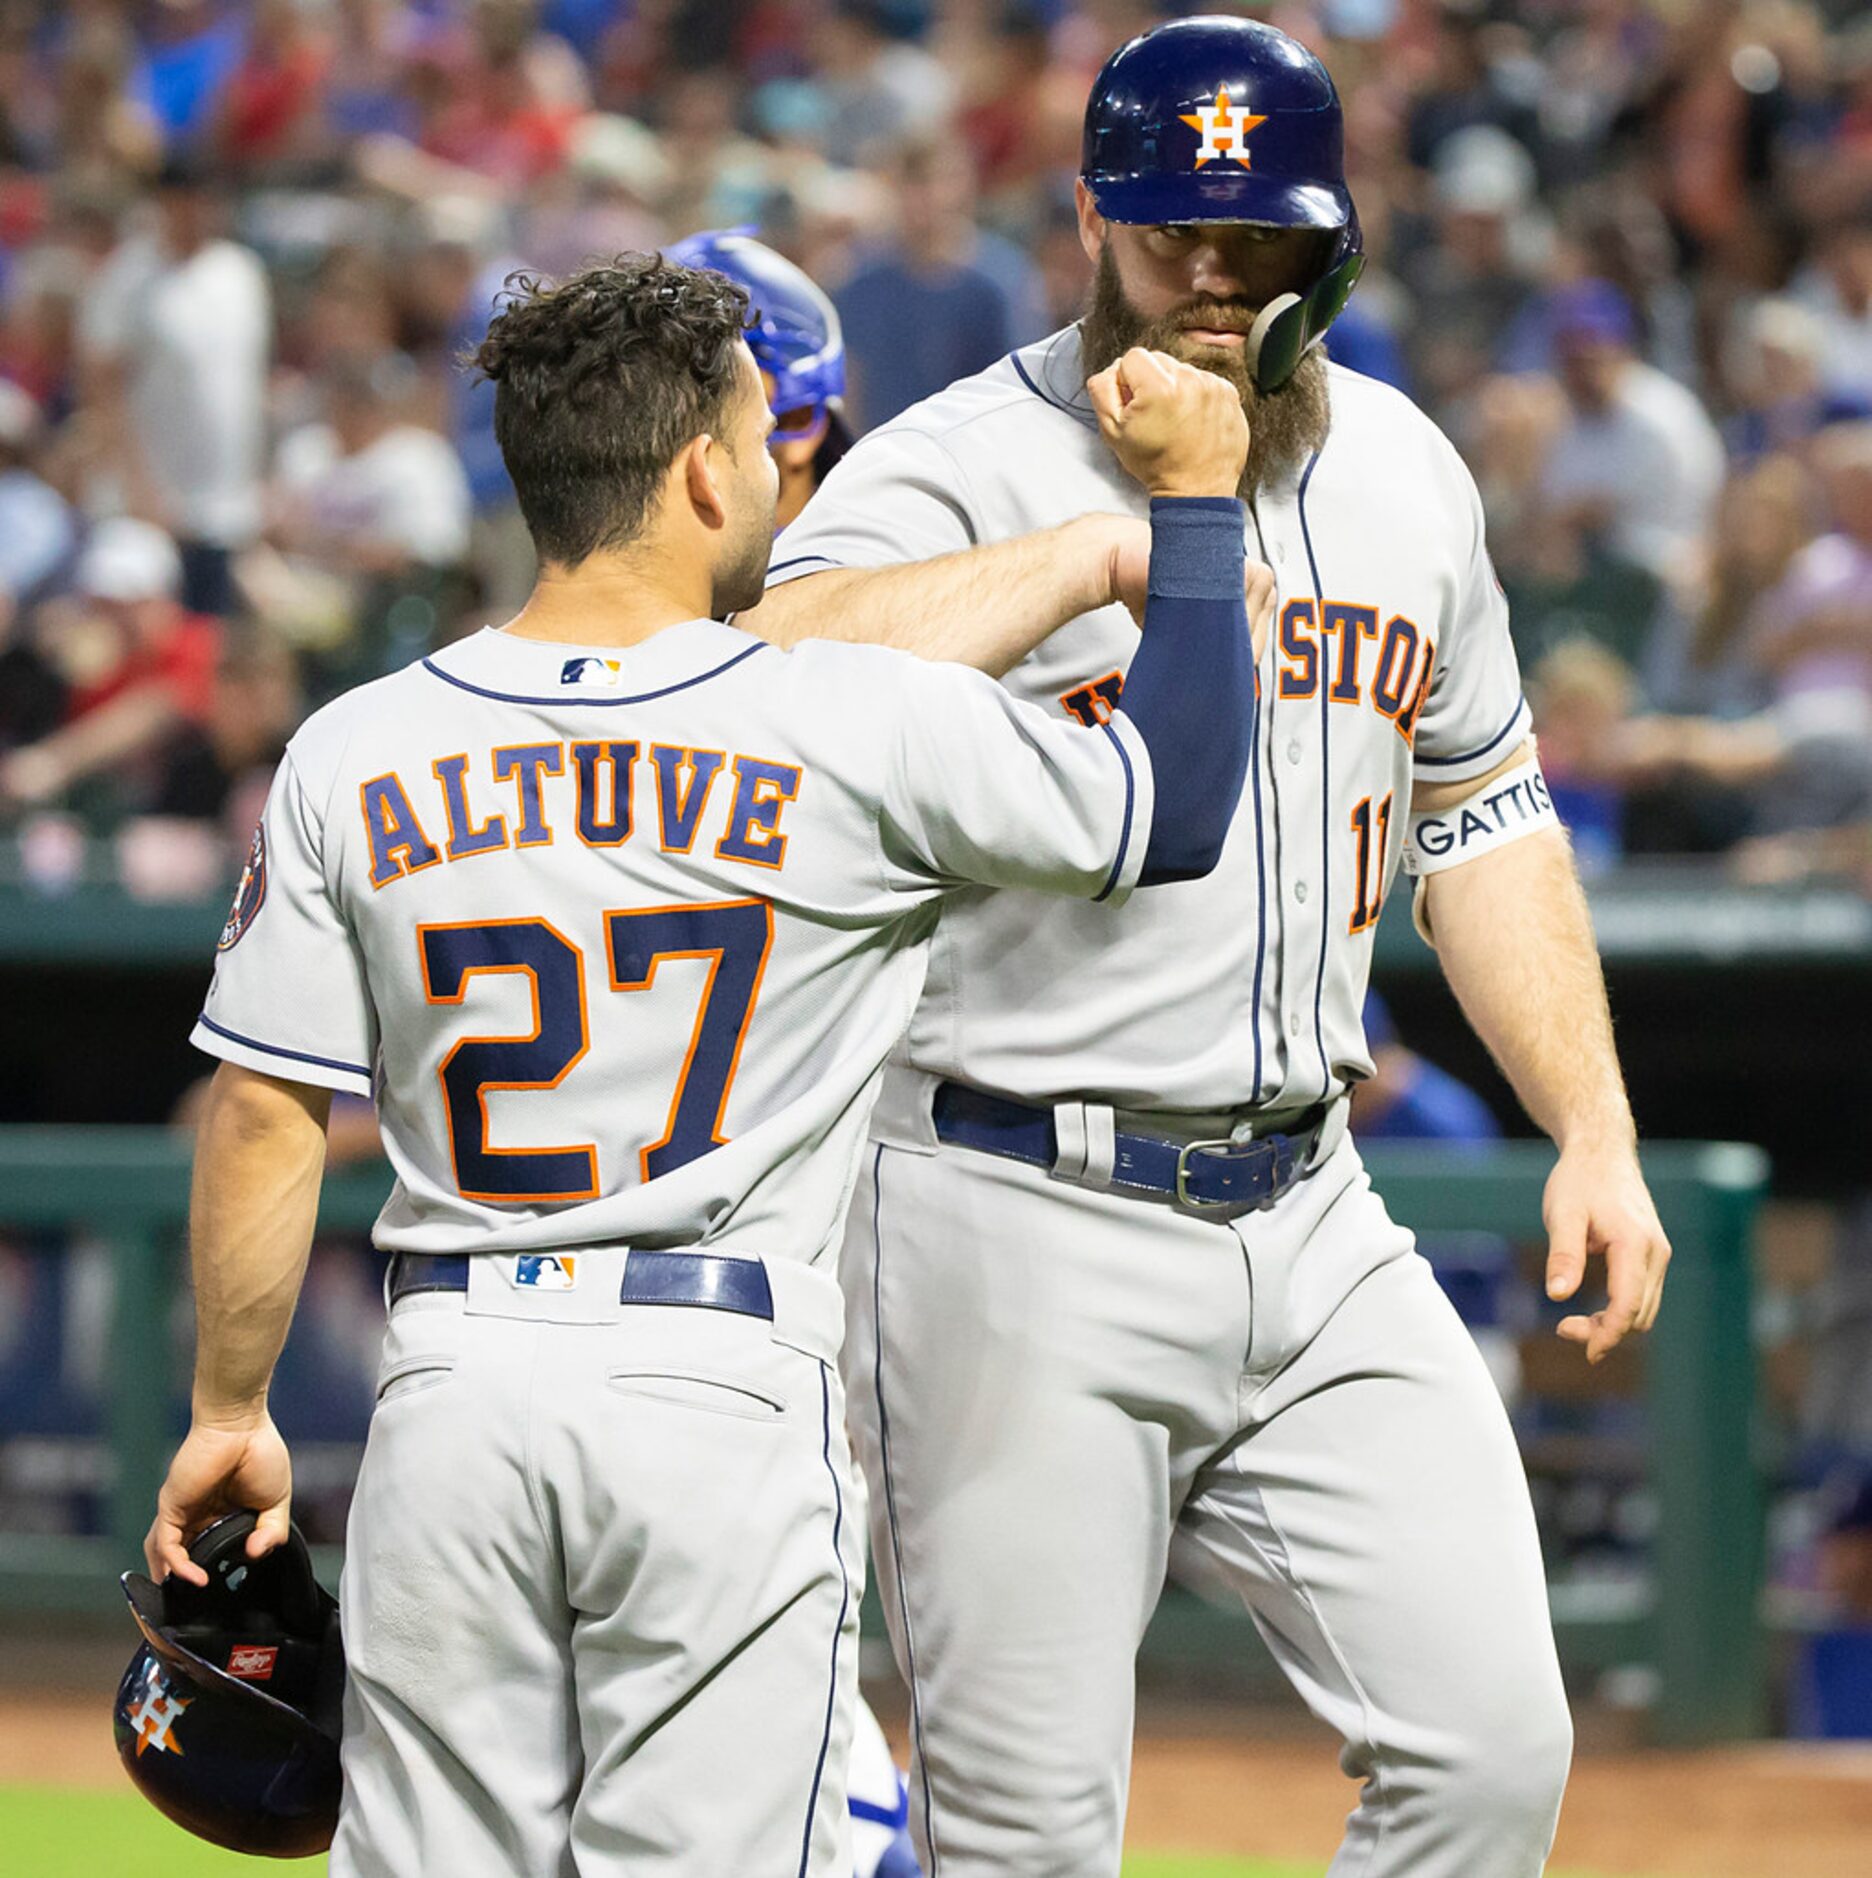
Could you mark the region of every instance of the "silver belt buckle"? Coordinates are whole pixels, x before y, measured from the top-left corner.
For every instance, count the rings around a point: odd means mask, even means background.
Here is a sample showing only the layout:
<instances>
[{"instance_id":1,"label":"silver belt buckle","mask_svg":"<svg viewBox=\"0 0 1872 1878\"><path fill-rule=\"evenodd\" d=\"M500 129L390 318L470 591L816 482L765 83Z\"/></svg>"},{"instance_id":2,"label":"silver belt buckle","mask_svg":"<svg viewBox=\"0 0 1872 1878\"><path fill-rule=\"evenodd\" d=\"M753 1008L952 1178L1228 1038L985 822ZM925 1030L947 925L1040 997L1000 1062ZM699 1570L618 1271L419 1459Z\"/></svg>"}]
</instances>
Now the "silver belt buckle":
<instances>
[{"instance_id":1,"label":"silver belt buckle","mask_svg":"<svg viewBox=\"0 0 1872 1878\"><path fill-rule=\"evenodd\" d=\"M1188 1171L1191 1157L1200 1152L1230 1152L1237 1144L1226 1138L1194 1141L1183 1145L1178 1152L1175 1180L1175 1200L1178 1205L1196 1213L1227 1211L1236 1204L1228 1200L1207 1201L1194 1197L1188 1190Z\"/></svg>"}]
</instances>

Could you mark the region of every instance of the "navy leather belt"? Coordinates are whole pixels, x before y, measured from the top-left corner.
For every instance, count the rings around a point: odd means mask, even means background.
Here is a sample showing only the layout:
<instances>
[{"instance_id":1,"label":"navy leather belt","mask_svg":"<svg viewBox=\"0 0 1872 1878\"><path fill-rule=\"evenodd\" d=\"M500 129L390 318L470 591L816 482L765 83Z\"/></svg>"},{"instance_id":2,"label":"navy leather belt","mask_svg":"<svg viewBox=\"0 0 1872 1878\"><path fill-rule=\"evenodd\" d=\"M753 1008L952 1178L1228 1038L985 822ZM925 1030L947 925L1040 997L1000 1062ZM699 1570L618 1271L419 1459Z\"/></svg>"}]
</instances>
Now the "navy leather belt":
<instances>
[{"instance_id":1,"label":"navy leather belt","mask_svg":"<svg viewBox=\"0 0 1872 1878\"><path fill-rule=\"evenodd\" d=\"M760 1260L695 1251L632 1250L626 1256L619 1295L623 1304L688 1306L729 1311L771 1321L775 1313L767 1270ZM532 1255L443 1255L396 1253L391 1260L389 1287L390 1303L423 1292L464 1292L468 1289L470 1256L528 1257Z\"/></svg>"},{"instance_id":2,"label":"navy leather belt","mask_svg":"<svg viewBox=\"0 0 1872 1878\"><path fill-rule=\"evenodd\" d=\"M1330 1108L1324 1104L1301 1115L1298 1128L1239 1142L1224 1139L1183 1142L1126 1131L1114 1132L1111 1176L1100 1184L1118 1191L1171 1200L1179 1209L1204 1217L1229 1219L1273 1201L1305 1173ZM936 1136L946 1143L1023 1161L1053 1171L1059 1160L1059 1144L1053 1111L945 1081L938 1085L932 1108Z\"/></svg>"}]
</instances>

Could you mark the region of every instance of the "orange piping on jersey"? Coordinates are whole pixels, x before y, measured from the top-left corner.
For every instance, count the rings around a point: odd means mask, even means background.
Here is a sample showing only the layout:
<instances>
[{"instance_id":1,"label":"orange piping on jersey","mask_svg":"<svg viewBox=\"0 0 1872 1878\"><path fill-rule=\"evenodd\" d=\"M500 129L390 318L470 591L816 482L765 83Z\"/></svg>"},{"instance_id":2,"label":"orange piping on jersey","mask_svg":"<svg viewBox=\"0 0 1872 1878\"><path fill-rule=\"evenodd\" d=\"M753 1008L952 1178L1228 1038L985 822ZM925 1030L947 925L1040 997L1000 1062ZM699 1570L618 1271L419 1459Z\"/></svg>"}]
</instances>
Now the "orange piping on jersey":
<instances>
[{"instance_id":1,"label":"orange piping on jersey","mask_svg":"<svg viewBox=\"0 0 1872 1878\"><path fill-rule=\"evenodd\" d=\"M1281 667L1278 675L1277 694L1280 698L1301 699L1313 696L1317 689L1322 648L1317 633L1314 600L1297 598L1288 601L1281 611L1278 634ZM1297 629L1306 627L1304 635Z\"/></svg>"},{"instance_id":2,"label":"orange piping on jersey","mask_svg":"<svg viewBox=\"0 0 1872 1878\"><path fill-rule=\"evenodd\" d=\"M744 899L607 910L604 916L610 986L615 992L650 989L663 960L707 959L708 971L685 1056L674 1086L662 1138L640 1149L640 1176L647 1185L653 1178L648 1165L651 1156L670 1144L725 952L723 946L654 953L649 959L642 979L623 980L616 964L613 921L620 918L667 913L725 910L743 906L760 906L766 915L763 947L710 1129L711 1142L719 1147L729 1143L721 1127L744 1045L760 993L774 935L773 903L755 896Z\"/></svg>"},{"instance_id":3,"label":"orange piping on jersey","mask_svg":"<svg viewBox=\"0 0 1872 1878\"><path fill-rule=\"evenodd\" d=\"M489 813L479 829L474 828L466 794L465 773L469 758L465 752L433 760L431 769L442 789L445 813L449 828L446 856L452 862L478 854L505 851L510 845L506 820L497 813ZM490 834L496 830L499 836L490 840Z\"/></svg>"},{"instance_id":4,"label":"orange piping on jersey","mask_svg":"<svg viewBox=\"0 0 1872 1878\"><path fill-rule=\"evenodd\" d=\"M727 751L654 744L650 752L656 779L659 847L666 853L690 854L700 828L714 784L727 762ZM675 833L685 825L688 830L687 840L674 840ZM686 768L689 773L686 785L679 774ZM698 787L702 791L699 800L694 796ZM715 759L705 766L702 759Z\"/></svg>"},{"instance_id":5,"label":"orange piping on jersey","mask_svg":"<svg viewBox=\"0 0 1872 1878\"><path fill-rule=\"evenodd\" d=\"M531 994L533 1027L530 1036L476 1036L457 1039L435 1072L449 1129L451 1167L461 1197L495 1205L540 1204L600 1198L596 1143L501 1148L489 1143L486 1098L488 1089L531 1092L555 1090L589 1052L590 1038L583 951L550 922L538 916L418 923L416 934L426 1002L439 1005L463 1005L471 979L477 976L525 974ZM537 971L525 963L468 967L463 973L458 991L448 996L437 994L431 985L424 934L431 931L498 926L539 926L566 945L574 956L579 998L580 1046L551 1081L488 1082L476 1086L483 1154L508 1157L550 1154L585 1154L592 1173L586 1190L544 1194L505 1195L465 1189L456 1158L451 1102L445 1072L461 1049L480 1044L537 1042L543 1031Z\"/></svg>"},{"instance_id":6,"label":"orange piping on jersey","mask_svg":"<svg viewBox=\"0 0 1872 1878\"><path fill-rule=\"evenodd\" d=\"M580 741L570 746L577 786L575 825L580 840L590 847L616 848L630 839L635 827L633 808L634 771L639 752L637 741ZM610 827L619 831L609 836L586 835L587 822L598 829L597 800L600 768L610 771L612 796ZM617 756L621 751L624 757L621 772ZM588 775L590 780L590 797L585 793ZM582 754L589 753L589 762L581 761Z\"/></svg>"},{"instance_id":7,"label":"orange piping on jersey","mask_svg":"<svg viewBox=\"0 0 1872 1878\"><path fill-rule=\"evenodd\" d=\"M803 779L802 767L739 754L734 758L736 792L731 806L729 827L713 848L717 858L778 870L783 866L789 838L778 830L783 807L797 798ZM744 765L758 764L781 775L750 776L744 773ZM740 840L749 853L726 852L729 841ZM756 827L766 829L767 839L756 843L753 837ZM772 810L771 821L761 814L763 810ZM774 792L763 798L760 793L764 788Z\"/></svg>"},{"instance_id":8,"label":"orange piping on jersey","mask_svg":"<svg viewBox=\"0 0 1872 1878\"><path fill-rule=\"evenodd\" d=\"M1114 669L1101 677L1078 686L1058 697L1065 711L1084 726L1091 728L1107 723L1120 704L1124 679L1122 671Z\"/></svg>"},{"instance_id":9,"label":"orange piping on jersey","mask_svg":"<svg viewBox=\"0 0 1872 1878\"><path fill-rule=\"evenodd\" d=\"M374 892L383 886L443 861L444 857L426 835L400 776L394 771L364 781L359 787L360 809L372 858L369 880ZM380 825L372 818L371 791L383 791L385 785L395 792L393 800L380 792L379 799L394 815L394 822L388 814ZM428 850L429 860L417 862L410 859L420 848ZM393 862L393 871L378 877L381 863ZM380 827L385 839L380 849L376 834ZM393 828L412 829L413 833L392 833Z\"/></svg>"},{"instance_id":10,"label":"orange piping on jersey","mask_svg":"<svg viewBox=\"0 0 1872 1878\"><path fill-rule=\"evenodd\" d=\"M538 743L496 747L490 753L495 780L514 778L522 821L511 837L515 849L552 844L555 834L544 818L542 779L543 774L560 775L564 774L565 747L563 743Z\"/></svg>"},{"instance_id":11,"label":"orange piping on jersey","mask_svg":"<svg viewBox=\"0 0 1872 1878\"><path fill-rule=\"evenodd\" d=\"M1338 648L1328 692L1330 703L1355 705L1361 701L1360 656L1363 640L1378 636L1378 609L1357 603L1327 600L1323 604L1320 638L1323 654L1327 634L1338 634Z\"/></svg>"},{"instance_id":12,"label":"orange piping on jersey","mask_svg":"<svg viewBox=\"0 0 1872 1878\"><path fill-rule=\"evenodd\" d=\"M1395 720L1397 730L1407 744L1413 746L1416 728L1433 682L1437 646L1434 639L1425 633L1422 656L1421 675L1410 693L1410 702Z\"/></svg>"},{"instance_id":13,"label":"orange piping on jersey","mask_svg":"<svg viewBox=\"0 0 1872 1878\"><path fill-rule=\"evenodd\" d=\"M1393 615L1386 625L1371 683L1371 700L1376 713L1395 721L1409 699L1421 638L1416 624L1403 615Z\"/></svg>"}]
</instances>

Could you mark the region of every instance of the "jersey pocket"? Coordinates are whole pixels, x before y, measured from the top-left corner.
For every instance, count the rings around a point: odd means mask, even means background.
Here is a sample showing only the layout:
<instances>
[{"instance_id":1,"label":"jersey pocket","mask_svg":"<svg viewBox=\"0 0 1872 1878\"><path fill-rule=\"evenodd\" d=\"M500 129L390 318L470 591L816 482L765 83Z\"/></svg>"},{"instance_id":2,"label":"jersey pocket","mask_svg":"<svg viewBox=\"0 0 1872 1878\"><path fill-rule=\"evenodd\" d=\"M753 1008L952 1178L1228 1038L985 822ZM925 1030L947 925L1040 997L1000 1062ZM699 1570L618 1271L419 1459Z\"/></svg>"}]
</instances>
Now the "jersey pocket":
<instances>
[{"instance_id":1,"label":"jersey pocket","mask_svg":"<svg viewBox=\"0 0 1872 1878\"><path fill-rule=\"evenodd\" d=\"M696 1369L677 1369L666 1366L614 1368L607 1374L607 1386L616 1394L661 1401L752 1420L780 1421L788 1414L788 1402L771 1389L751 1383L748 1379Z\"/></svg>"}]
</instances>

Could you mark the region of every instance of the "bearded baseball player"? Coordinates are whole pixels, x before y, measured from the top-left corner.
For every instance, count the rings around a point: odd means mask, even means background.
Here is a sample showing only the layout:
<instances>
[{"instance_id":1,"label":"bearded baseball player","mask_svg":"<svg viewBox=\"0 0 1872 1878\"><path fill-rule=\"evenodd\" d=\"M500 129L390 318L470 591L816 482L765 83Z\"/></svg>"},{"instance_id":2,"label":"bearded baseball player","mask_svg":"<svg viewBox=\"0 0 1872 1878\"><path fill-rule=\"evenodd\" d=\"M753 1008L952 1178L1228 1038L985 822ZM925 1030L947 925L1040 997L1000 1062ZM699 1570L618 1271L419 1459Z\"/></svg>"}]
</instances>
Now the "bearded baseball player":
<instances>
[{"instance_id":1,"label":"bearded baseball player","mask_svg":"<svg viewBox=\"0 0 1872 1878\"><path fill-rule=\"evenodd\" d=\"M1109 901L1213 867L1242 787L1256 715L1238 488L1249 430L1228 388L1182 360L1132 348L1093 387L1116 450L1153 491L1146 647L1124 708L1094 732L1019 701L980 674L869 649L821 645L788 655L719 621L760 598L778 485L743 293L716 276L629 255L553 287L519 286L478 354L496 389L496 430L542 569L520 615L335 701L300 728L277 774L193 1040L220 1060L200 1128L191 1224L198 1335L191 1429L166 1478L146 1548L153 1575L203 1580L185 1545L223 1511L256 1509L255 1557L286 1537L292 1473L266 1397L309 1252L332 1091L374 1094L396 1183L377 1225L391 1307L373 1422L352 1508L341 1606L348 1671L337 1878L513 1878L514 1873L846 1878L853 1866L846 1798L862 1556L851 1521L834 1254L882 1064L917 998L939 903L974 886L1030 887Z\"/></svg>"},{"instance_id":2,"label":"bearded baseball player","mask_svg":"<svg viewBox=\"0 0 1872 1878\"><path fill-rule=\"evenodd\" d=\"M1362 265L1334 85L1314 56L1268 25L1217 17L1159 26L1112 55L1088 103L1078 217L1097 283L1084 321L952 387L859 442L780 541L756 627L774 638L869 638L1002 674L1014 696L1091 725L1128 700L1143 641L1119 606L1086 607L1082 513L1145 508L1099 417L1098 374L1138 342L1160 347L1229 383L1250 419L1246 546L1278 582L1278 631L1262 649L1249 783L1215 873L1117 908L964 895L943 912L924 994L882 1093L845 1240L846 1372L885 1608L913 1702L912 1822L932 1878L1107 1878L1118 1871L1132 1728L1134 1655L1170 1562L1247 1608L1294 1687L1343 1737L1342 1766L1363 1784L1334 1873L1390 1878L1528 1878L1545 1860L1572 1743L1528 1494L1508 1422L1480 1358L1405 1232L1390 1221L1346 1135L1347 1091L1373 1068L1359 1024L1375 925L1400 862L1415 876L1415 910L1469 1019L1560 1153L1545 1194L1549 1295L1571 1298L1599 1254L1610 1295L1558 1325L1592 1362L1656 1317L1668 1250L1642 1178L1584 899L1542 780L1473 481L1450 444L1402 395L1330 364L1320 345Z\"/></svg>"}]
</instances>

